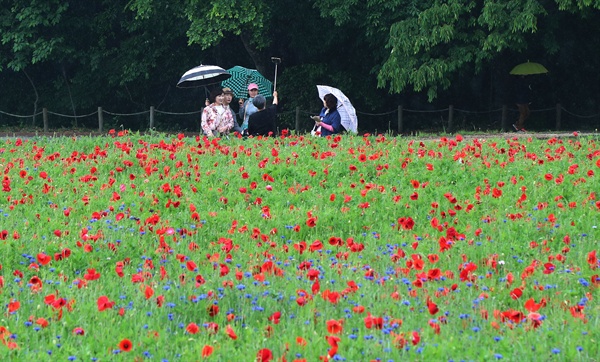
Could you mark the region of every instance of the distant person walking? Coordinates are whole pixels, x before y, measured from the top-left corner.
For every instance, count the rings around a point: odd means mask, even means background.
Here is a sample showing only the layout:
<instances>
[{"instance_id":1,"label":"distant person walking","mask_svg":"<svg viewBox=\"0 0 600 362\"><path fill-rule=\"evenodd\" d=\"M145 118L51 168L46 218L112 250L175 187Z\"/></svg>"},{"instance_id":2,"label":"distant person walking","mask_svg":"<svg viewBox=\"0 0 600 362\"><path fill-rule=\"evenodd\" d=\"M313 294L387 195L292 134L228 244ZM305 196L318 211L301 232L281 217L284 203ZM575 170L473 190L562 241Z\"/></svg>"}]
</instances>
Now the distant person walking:
<instances>
[{"instance_id":1,"label":"distant person walking","mask_svg":"<svg viewBox=\"0 0 600 362\"><path fill-rule=\"evenodd\" d=\"M512 127L517 131L524 132L526 131L524 127L525 121L530 117L530 112L529 105L531 101L531 85L527 76L522 75L517 78L515 91L516 103L519 113L519 117L517 121Z\"/></svg>"}]
</instances>

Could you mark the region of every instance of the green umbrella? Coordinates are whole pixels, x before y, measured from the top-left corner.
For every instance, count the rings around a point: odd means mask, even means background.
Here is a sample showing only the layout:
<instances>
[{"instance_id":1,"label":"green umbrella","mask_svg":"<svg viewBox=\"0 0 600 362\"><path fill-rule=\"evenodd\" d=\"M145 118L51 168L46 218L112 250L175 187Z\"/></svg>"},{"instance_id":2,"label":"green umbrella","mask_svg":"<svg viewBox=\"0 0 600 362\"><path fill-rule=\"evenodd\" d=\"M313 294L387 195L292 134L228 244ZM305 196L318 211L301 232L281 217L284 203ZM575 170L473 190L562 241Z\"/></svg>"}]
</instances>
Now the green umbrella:
<instances>
[{"instance_id":1,"label":"green umbrella","mask_svg":"<svg viewBox=\"0 0 600 362\"><path fill-rule=\"evenodd\" d=\"M548 73L548 70L542 65L538 63L528 61L528 62L520 64L514 67L510 72L511 75L526 75L543 74Z\"/></svg>"},{"instance_id":2,"label":"green umbrella","mask_svg":"<svg viewBox=\"0 0 600 362\"><path fill-rule=\"evenodd\" d=\"M231 78L226 80L221 83L222 86L231 88L234 94L238 98L244 98L248 97L248 85L255 82L258 86L259 94L268 97L272 96L272 82L266 78L256 70L238 66L226 70L231 74Z\"/></svg>"}]
</instances>

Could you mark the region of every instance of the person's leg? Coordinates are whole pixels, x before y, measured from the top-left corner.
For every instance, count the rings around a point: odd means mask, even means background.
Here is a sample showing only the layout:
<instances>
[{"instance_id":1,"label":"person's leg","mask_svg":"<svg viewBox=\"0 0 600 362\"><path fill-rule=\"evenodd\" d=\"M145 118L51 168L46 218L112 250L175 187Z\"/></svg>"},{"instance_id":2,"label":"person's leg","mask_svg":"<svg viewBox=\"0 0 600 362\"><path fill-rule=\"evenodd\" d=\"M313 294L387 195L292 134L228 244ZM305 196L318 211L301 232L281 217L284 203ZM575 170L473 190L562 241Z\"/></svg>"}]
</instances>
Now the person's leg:
<instances>
[{"instance_id":1,"label":"person's leg","mask_svg":"<svg viewBox=\"0 0 600 362\"><path fill-rule=\"evenodd\" d=\"M516 124L516 128L519 130L523 129L524 124L526 119L528 118L530 113L529 109L528 104L517 104L519 112L519 117Z\"/></svg>"}]
</instances>

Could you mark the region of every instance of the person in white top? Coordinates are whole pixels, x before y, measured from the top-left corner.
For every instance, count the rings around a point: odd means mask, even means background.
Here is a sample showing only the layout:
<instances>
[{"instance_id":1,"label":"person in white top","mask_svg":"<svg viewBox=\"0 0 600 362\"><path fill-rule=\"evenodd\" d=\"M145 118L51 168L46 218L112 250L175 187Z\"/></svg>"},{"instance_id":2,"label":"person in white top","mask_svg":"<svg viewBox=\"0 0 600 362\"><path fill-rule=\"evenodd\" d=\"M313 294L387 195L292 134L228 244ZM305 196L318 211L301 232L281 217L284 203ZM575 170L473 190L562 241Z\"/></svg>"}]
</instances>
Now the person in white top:
<instances>
[{"instance_id":1,"label":"person in white top","mask_svg":"<svg viewBox=\"0 0 600 362\"><path fill-rule=\"evenodd\" d=\"M222 88L217 88L212 91L209 98L210 104L205 107L202 114L201 123L201 127L204 134L209 137L213 137L228 134L233 127L234 119L229 107L224 105L224 94Z\"/></svg>"}]
</instances>

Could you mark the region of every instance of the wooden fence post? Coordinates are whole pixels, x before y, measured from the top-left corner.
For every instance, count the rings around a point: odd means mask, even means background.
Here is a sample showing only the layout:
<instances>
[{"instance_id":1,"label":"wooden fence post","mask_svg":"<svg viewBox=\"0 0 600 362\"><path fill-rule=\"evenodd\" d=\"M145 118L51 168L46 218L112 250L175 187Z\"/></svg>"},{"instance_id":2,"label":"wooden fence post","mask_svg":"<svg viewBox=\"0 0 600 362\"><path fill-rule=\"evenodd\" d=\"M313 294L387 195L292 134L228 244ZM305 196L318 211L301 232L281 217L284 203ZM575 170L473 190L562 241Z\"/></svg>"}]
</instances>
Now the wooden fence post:
<instances>
[{"instance_id":1,"label":"wooden fence post","mask_svg":"<svg viewBox=\"0 0 600 362\"><path fill-rule=\"evenodd\" d=\"M556 123L555 130L558 131L561 129L561 105L562 104L558 103L556 105Z\"/></svg>"},{"instance_id":2,"label":"wooden fence post","mask_svg":"<svg viewBox=\"0 0 600 362\"><path fill-rule=\"evenodd\" d=\"M98 116L99 132L102 133L103 131L103 114L102 107L98 107Z\"/></svg>"},{"instance_id":3,"label":"wooden fence post","mask_svg":"<svg viewBox=\"0 0 600 362\"><path fill-rule=\"evenodd\" d=\"M296 113L295 126L296 134L299 134L300 132L300 107L296 107Z\"/></svg>"},{"instance_id":4,"label":"wooden fence post","mask_svg":"<svg viewBox=\"0 0 600 362\"><path fill-rule=\"evenodd\" d=\"M454 129L453 124L453 105L449 105L448 125L448 132L453 132Z\"/></svg>"},{"instance_id":5,"label":"wooden fence post","mask_svg":"<svg viewBox=\"0 0 600 362\"><path fill-rule=\"evenodd\" d=\"M149 129L152 130L153 130L154 126L154 106L151 106L150 109L150 120Z\"/></svg>"},{"instance_id":6,"label":"wooden fence post","mask_svg":"<svg viewBox=\"0 0 600 362\"><path fill-rule=\"evenodd\" d=\"M48 112L47 108L43 108L43 128L44 132L48 132Z\"/></svg>"},{"instance_id":7,"label":"wooden fence post","mask_svg":"<svg viewBox=\"0 0 600 362\"><path fill-rule=\"evenodd\" d=\"M404 132L403 117L403 106L401 105L399 106L398 107L398 134L402 134Z\"/></svg>"}]
</instances>

